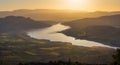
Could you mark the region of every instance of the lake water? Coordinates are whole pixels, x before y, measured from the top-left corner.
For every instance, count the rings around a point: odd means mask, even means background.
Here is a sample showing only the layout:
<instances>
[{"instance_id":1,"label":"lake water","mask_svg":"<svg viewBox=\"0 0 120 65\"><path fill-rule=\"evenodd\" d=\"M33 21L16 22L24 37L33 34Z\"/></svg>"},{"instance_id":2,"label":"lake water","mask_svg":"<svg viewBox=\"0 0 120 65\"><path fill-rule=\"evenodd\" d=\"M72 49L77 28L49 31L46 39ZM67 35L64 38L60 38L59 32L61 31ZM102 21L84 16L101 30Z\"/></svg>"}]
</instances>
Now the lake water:
<instances>
[{"instance_id":1,"label":"lake water","mask_svg":"<svg viewBox=\"0 0 120 65\"><path fill-rule=\"evenodd\" d=\"M41 29L34 30L27 32L27 36L28 35L33 38L38 39L43 39L52 41L63 42L68 42L72 43L72 45L82 46L89 47L99 46L100 47L105 47L114 48L114 49L117 47L113 47L106 45L104 45L104 44L92 41L77 39L73 37L69 36L68 36L62 33L58 33L61 31L63 31L71 28L68 26L63 25L59 23L60 24L56 24L50 27Z\"/></svg>"}]
</instances>

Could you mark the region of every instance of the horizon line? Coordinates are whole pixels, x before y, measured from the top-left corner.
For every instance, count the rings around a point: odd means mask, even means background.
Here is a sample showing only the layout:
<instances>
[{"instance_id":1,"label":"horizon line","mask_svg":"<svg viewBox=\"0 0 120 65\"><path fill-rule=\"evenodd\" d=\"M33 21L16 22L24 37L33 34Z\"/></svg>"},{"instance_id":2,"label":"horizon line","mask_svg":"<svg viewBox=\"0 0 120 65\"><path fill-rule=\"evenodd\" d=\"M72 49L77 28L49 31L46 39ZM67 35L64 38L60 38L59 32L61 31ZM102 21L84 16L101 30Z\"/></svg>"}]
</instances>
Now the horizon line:
<instances>
[{"instance_id":1,"label":"horizon line","mask_svg":"<svg viewBox=\"0 0 120 65\"><path fill-rule=\"evenodd\" d=\"M0 12L6 12L4 11L12 12L22 10L52 10L65 11L78 12L120 12L120 10L107 11L98 10L100 11L97 10L93 11L87 11L79 10L67 9L14 9L12 10L0 10Z\"/></svg>"}]
</instances>

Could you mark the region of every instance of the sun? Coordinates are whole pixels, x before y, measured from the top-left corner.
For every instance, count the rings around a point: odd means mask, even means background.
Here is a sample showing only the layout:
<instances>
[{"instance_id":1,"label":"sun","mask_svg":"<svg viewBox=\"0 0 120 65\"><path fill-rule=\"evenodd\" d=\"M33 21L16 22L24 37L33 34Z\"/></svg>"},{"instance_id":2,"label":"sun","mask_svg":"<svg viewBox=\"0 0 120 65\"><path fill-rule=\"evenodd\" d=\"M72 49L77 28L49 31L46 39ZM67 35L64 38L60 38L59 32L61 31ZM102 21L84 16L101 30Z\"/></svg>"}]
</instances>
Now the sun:
<instances>
[{"instance_id":1,"label":"sun","mask_svg":"<svg viewBox=\"0 0 120 65\"><path fill-rule=\"evenodd\" d=\"M70 3L74 4L85 1L83 0L66 0Z\"/></svg>"},{"instance_id":2,"label":"sun","mask_svg":"<svg viewBox=\"0 0 120 65\"><path fill-rule=\"evenodd\" d=\"M89 1L87 0L65 0L65 2L68 7L68 9L78 10L79 9L83 8L88 5Z\"/></svg>"}]
</instances>

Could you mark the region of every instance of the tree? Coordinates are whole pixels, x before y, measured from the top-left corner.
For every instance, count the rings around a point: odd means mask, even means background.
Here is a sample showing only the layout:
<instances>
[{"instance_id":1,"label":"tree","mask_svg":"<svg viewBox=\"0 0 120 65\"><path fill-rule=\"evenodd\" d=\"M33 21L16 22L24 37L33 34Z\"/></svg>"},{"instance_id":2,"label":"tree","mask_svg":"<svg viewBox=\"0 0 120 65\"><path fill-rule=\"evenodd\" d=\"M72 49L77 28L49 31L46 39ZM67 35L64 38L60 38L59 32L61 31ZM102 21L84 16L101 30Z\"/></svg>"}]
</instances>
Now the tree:
<instances>
[{"instance_id":1,"label":"tree","mask_svg":"<svg viewBox=\"0 0 120 65\"><path fill-rule=\"evenodd\" d=\"M23 63L19 63L18 65L25 65Z\"/></svg>"},{"instance_id":2,"label":"tree","mask_svg":"<svg viewBox=\"0 0 120 65\"><path fill-rule=\"evenodd\" d=\"M120 49L117 49L115 53L113 55L113 60L114 58L112 65L120 65Z\"/></svg>"}]
</instances>

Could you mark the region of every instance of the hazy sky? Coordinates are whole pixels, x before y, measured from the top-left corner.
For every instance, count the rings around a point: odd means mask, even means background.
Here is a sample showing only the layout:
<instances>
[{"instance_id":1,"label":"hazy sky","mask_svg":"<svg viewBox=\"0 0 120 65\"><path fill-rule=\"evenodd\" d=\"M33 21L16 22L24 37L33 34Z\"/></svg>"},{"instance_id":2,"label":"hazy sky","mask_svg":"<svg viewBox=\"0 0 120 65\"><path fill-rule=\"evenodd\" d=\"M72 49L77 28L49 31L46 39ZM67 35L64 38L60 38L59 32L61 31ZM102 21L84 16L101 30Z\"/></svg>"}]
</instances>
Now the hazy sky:
<instances>
[{"instance_id":1,"label":"hazy sky","mask_svg":"<svg viewBox=\"0 0 120 65\"><path fill-rule=\"evenodd\" d=\"M75 10L90 11L120 11L120 0L0 0L0 10L8 10L23 9L70 9Z\"/></svg>"}]
</instances>

